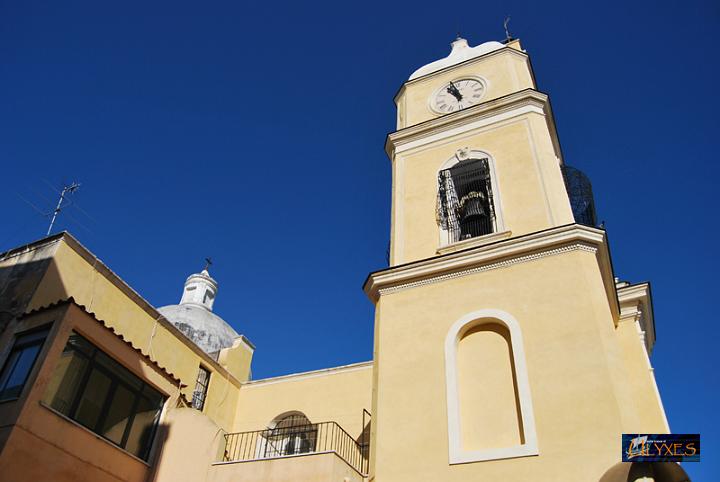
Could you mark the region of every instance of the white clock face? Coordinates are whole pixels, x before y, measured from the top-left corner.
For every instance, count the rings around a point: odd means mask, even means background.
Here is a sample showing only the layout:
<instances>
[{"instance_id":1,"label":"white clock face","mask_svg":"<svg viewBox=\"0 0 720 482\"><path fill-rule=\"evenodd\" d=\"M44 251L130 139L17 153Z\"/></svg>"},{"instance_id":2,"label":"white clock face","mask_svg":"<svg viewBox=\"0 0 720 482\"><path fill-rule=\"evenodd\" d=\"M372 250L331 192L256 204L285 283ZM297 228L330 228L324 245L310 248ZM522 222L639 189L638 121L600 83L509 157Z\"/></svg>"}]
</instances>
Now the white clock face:
<instances>
[{"instance_id":1,"label":"white clock face","mask_svg":"<svg viewBox=\"0 0 720 482\"><path fill-rule=\"evenodd\" d=\"M485 93L485 84L478 79L466 78L452 81L445 85L437 92L432 100L432 106L437 112L444 113L451 113L469 107L478 103Z\"/></svg>"}]
</instances>

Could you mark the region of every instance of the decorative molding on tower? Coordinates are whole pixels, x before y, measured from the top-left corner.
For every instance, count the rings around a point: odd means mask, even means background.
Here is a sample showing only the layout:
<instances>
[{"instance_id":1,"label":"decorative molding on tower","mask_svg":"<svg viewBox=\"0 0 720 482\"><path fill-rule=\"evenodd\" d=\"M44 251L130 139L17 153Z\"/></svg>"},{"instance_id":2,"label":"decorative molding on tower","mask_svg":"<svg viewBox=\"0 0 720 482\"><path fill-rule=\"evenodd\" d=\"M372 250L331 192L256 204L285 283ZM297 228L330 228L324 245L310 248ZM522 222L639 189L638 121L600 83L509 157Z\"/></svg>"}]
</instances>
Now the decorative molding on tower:
<instances>
[{"instance_id":1,"label":"decorative molding on tower","mask_svg":"<svg viewBox=\"0 0 720 482\"><path fill-rule=\"evenodd\" d=\"M642 334L641 338L647 350L648 354L651 354L655 343L655 327L652 303L651 287L649 282L644 282L631 285L627 283L620 283L617 288L617 293L620 306L620 315L618 323L628 322L637 323Z\"/></svg>"},{"instance_id":2,"label":"decorative molding on tower","mask_svg":"<svg viewBox=\"0 0 720 482\"><path fill-rule=\"evenodd\" d=\"M549 128L553 136L553 140L557 145L556 151L560 152L555 126L548 95L532 89L526 89L509 95L495 99L449 114L407 127L389 134L386 139L385 149L390 159L394 159L394 154L403 152L424 146L442 139L529 113L535 113L545 116Z\"/></svg>"},{"instance_id":3,"label":"decorative molding on tower","mask_svg":"<svg viewBox=\"0 0 720 482\"><path fill-rule=\"evenodd\" d=\"M619 308L616 294L614 277L605 234L603 230L582 225L572 224L530 234L431 258L393 267L369 274L363 288L371 300L376 301L382 296L413 288L490 270L507 267L520 263L530 262L547 257L575 251L582 251L596 254L614 317L617 321L619 314Z\"/></svg>"}]
</instances>

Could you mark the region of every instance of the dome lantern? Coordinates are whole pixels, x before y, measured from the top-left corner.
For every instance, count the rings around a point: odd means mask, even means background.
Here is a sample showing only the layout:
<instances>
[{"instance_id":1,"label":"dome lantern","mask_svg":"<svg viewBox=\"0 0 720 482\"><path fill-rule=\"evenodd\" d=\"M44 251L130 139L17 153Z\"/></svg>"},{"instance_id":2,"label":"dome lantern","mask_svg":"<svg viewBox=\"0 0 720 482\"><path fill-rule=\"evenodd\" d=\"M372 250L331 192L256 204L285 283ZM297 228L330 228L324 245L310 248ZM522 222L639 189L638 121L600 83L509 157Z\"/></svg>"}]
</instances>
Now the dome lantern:
<instances>
[{"instance_id":1,"label":"dome lantern","mask_svg":"<svg viewBox=\"0 0 720 482\"><path fill-rule=\"evenodd\" d=\"M191 304L203 307L212 312L212 310L218 287L217 283L209 274L208 269L203 269L200 273L196 273L189 276L185 282L184 289L180 303L180 305Z\"/></svg>"},{"instance_id":2,"label":"dome lantern","mask_svg":"<svg viewBox=\"0 0 720 482\"><path fill-rule=\"evenodd\" d=\"M209 259L204 269L199 273L192 274L186 279L180 303L176 305L170 305L159 308L158 311L170 321L186 336L204 351L212 356L216 357L220 350L232 346L233 342L239 335L230 325L212 311L218 288L218 282L211 277L208 271Z\"/></svg>"}]
</instances>

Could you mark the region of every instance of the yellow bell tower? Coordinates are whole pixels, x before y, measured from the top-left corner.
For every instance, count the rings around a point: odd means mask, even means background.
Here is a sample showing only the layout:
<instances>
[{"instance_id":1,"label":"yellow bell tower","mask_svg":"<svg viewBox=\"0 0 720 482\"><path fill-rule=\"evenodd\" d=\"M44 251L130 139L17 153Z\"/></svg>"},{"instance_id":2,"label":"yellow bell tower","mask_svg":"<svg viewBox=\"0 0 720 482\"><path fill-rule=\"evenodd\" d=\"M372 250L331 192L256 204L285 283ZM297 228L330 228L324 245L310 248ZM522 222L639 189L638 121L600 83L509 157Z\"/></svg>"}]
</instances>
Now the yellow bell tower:
<instances>
[{"instance_id":1,"label":"yellow bell tower","mask_svg":"<svg viewBox=\"0 0 720 482\"><path fill-rule=\"evenodd\" d=\"M596 227L590 185L580 172L564 166L548 96L537 90L529 58L518 41L487 42L473 48L458 37L449 56L416 70L396 95L398 130L388 135L385 148L393 166L390 267L370 274L364 289L376 305L371 479L378 482L495 480L512 481L598 480L620 457L621 433L639 432L661 433L669 431L649 361L654 331L649 286L615 282L605 231Z\"/></svg>"},{"instance_id":2,"label":"yellow bell tower","mask_svg":"<svg viewBox=\"0 0 720 482\"><path fill-rule=\"evenodd\" d=\"M489 191L480 193L490 226L483 229L482 243L530 233L574 222L560 169L562 158L547 95L537 92L528 56L521 50L518 40L506 45L491 41L470 49L464 39L454 41L451 54L446 58L418 69L402 87L396 97L398 112L398 130L387 137L386 149L393 166L393 201L391 243L391 264L401 264L478 244L474 238L470 243L451 244L460 239L469 239L467 233L448 233L463 219L452 219L455 213L445 211L438 197L437 180L440 172L467 161L484 159L480 177L487 177Z\"/></svg>"}]
</instances>

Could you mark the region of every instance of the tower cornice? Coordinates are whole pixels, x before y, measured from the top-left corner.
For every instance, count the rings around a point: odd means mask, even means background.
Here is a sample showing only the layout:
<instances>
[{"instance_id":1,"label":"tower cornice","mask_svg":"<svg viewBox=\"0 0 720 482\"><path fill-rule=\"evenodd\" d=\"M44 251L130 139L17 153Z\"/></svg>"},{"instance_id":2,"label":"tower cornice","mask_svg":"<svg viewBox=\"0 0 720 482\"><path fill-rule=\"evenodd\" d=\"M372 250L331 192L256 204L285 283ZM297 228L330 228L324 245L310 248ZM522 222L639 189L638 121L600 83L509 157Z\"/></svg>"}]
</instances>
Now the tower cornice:
<instances>
[{"instance_id":1,"label":"tower cornice","mask_svg":"<svg viewBox=\"0 0 720 482\"><path fill-rule=\"evenodd\" d=\"M516 264L529 262L546 257L574 251L583 251L595 253L615 322L619 316L619 306L613 270L605 230L577 224L570 224L485 245L392 267L369 274L364 284L364 291L372 301L377 302L381 296L400 291Z\"/></svg>"},{"instance_id":2,"label":"tower cornice","mask_svg":"<svg viewBox=\"0 0 720 482\"><path fill-rule=\"evenodd\" d=\"M556 146L556 152L561 152L553 115L548 95L533 89L526 89L508 95L485 102L478 105L410 126L388 134L385 144L385 150L390 159L394 159L395 154L409 150L443 138L462 133L477 128L529 113L536 113L544 116Z\"/></svg>"},{"instance_id":3,"label":"tower cornice","mask_svg":"<svg viewBox=\"0 0 720 482\"><path fill-rule=\"evenodd\" d=\"M485 54L454 64L449 65L441 69L413 78L409 79L402 84L393 98L396 105L399 98L403 93L406 88L410 85L422 82L435 77L440 76L449 71L456 68L481 62L493 56L512 55L516 56L525 60L529 63L530 59L527 53L514 47L506 46L505 47L491 51Z\"/></svg>"}]
</instances>

